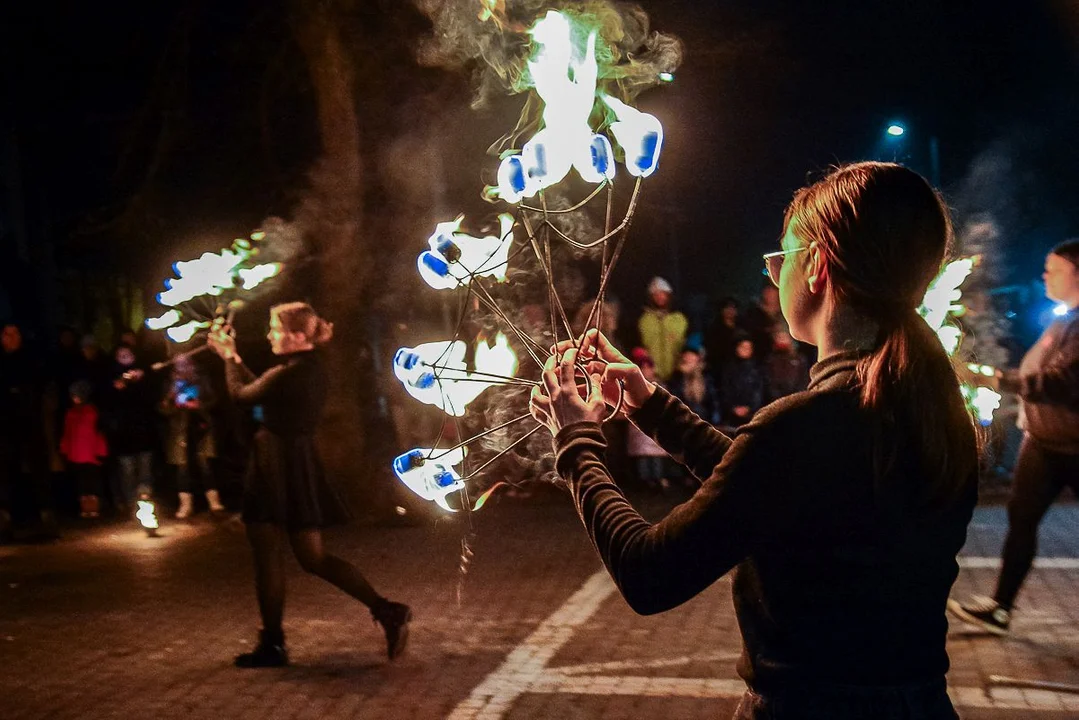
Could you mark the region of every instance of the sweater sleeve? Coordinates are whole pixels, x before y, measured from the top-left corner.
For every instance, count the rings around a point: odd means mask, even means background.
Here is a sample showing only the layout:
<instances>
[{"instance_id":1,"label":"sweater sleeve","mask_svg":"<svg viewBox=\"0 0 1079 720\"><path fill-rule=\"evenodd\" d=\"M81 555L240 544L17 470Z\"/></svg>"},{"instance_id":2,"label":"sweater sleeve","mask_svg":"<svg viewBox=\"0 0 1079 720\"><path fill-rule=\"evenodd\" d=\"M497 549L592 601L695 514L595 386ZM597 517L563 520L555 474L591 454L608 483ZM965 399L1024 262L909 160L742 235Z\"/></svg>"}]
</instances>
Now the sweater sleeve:
<instances>
[{"instance_id":1,"label":"sweater sleeve","mask_svg":"<svg viewBox=\"0 0 1079 720\"><path fill-rule=\"evenodd\" d=\"M226 362L226 378L229 394L236 401L240 403L256 404L264 400L282 381L288 371L288 365L279 365L269 369L257 378L246 366L233 362Z\"/></svg>"},{"instance_id":2,"label":"sweater sleeve","mask_svg":"<svg viewBox=\"0 0 1079 720\"><path fill-rule=\"evenodd\" d=\"M731 445L731 439L720 432L712 425L699 417L678 398L658 385L651 396L630 418L643 432L651 437L674 459L685 466L696 477L702 480L708 477Z\"/></svg>"},{"instance_id":3,"label":"sweater sleeve","mask_svg":"<svg viewBox=\"0 0 1079 720\"><path fill-rule=\"evenodd\" d=\"M1001 388L1018 394L1023 399L1031 402L1060 405L1075 407L1079 406L1079 332L1070 332L1059 351L1069 361L1063 364L1042 369L1034 373L1022 375L1017 371L1007 372L1001 380Z\"/></svg>"},{"instance_id":4,"label":"sweater sleeve","mask_svg":"<svg viewBox=\"0 0 1079 720\"><path fill-rule=\"evenodd\" d=\"M690 500L674 509L667 517L652 526L635 510L615 484L603 462L605 443L600 427L593 423L578 423L564 427L555 438L557 471L569 486L578 513L596 549L630 607L642 615L665 611L689 600L741 562L767 537L768 528L783 521L768 519L766 497L783 497L770 481L784 461L778 443L769 438L775 433L766 425L746 425L700 489Z\"/></svg>"}]
</instances>

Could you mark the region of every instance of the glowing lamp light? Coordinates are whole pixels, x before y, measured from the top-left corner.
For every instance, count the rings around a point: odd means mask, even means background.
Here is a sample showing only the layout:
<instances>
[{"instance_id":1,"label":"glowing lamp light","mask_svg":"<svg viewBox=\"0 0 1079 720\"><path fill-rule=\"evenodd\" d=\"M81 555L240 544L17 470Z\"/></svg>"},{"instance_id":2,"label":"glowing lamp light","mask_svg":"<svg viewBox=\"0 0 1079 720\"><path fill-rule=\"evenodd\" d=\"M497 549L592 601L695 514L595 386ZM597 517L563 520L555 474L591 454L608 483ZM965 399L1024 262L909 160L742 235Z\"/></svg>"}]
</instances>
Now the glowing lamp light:
<instances>
[{"instance_id":1,"label":"glowing lamp light","mask_svg":"<svg viewBox=\"0 0 1079 720\"><path fill-rule=\"evenodd\" d=\"M161 330L170 327L181 320L181 315L178 310L173 309L166 312L158 318L149 318L145 320L146 327L152 330Z\"/></svg>"},{"instance_id":2,"label":"glowing lamp light","mask_svg":"<svg viewBox=\"0 0 1079 720\"><path fill-rule=\"evenodd\" d=\"M887 134L892 137L900 137L904 135L906 130L904 126L897 124L893 123L888 126L886 130Z\"/></svg>"},{"instance_id":3,"label":"glowing lamp light","mask_svg":"<svg viewBox=\"0 0 1079 720\"><path fill-rule=\"evenodd\" d=\"M657 168L663 140L663 128L656 116L641 112L606 94L601 94L600 98L614 113L617 120L611 124L611 131L625 153L625 164L630 174L636 177L649 177Z\"/></svg>"},{"instance_id":4,"label":"glowing lamp light","mask_svg":"<svg viewBox=\"0 0 1079 720\"><path fill-rule=\"evenodd\" d=\"M417 448L396 457L393 462L393 469L398 478L411 490L425 500L432 501L449 512L456 512L448 504L446 498L449 494L462 490L466 484L452 466L462 464L467 448L460 448L450 451Z\"/></svg>"},{"instance_id":5,"label":"glowing lamp light","mask_svg":"<svg viewBox=\"0 0 1079 720\"><path fill-rule=\"evenodd\" d=\"M1053 315L1057 317L1062 317L1068 314L1069 310L1067 304L1061 303L1056 305L1053 309Z\"/></svg>"}]
</instances>

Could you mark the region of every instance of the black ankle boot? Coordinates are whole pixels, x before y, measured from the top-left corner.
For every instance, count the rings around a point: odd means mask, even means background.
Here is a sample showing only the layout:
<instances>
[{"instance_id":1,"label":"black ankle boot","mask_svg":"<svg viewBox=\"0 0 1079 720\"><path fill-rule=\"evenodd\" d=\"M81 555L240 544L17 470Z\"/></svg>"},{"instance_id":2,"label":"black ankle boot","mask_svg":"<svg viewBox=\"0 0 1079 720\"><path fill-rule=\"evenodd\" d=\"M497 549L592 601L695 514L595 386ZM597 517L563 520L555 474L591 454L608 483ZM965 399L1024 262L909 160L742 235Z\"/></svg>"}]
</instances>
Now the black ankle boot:
<instances>
[{"instance_id":1,"label":"black ankle boot","mask_svg":"<svg viewBox=\"0 0 1079 720\"><path fill-rule=\"evenodd\" d=\"M235 666L241 668L283 667L289 664L287 652L285 648L284 636L282 631L273 631L261 630L257 647L251 652L238 655L234 661Z\"/></svg>"},{"instance_id":2,"label":"black ankle boot","mask_svg":"<svg viewBox=\"0 0 1079 720\"><path fill-rule=\"evenodd\" d=\"M381 625L386 637L388 659L393 660L405 651L409 634L409 623L413 617L410 607L404 604L386 600L382 600L379 604L371 608L372 617L377 624Z\"/></svg>"}]
</instances>

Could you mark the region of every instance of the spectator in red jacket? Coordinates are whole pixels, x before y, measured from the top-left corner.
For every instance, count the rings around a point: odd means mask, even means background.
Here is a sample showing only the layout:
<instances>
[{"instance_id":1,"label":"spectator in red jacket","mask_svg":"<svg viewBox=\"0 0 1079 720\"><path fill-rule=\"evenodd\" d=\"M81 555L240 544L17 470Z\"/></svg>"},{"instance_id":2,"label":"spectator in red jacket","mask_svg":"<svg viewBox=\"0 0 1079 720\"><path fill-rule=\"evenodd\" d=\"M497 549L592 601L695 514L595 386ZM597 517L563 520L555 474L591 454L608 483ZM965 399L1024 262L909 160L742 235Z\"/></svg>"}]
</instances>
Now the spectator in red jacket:
<instances>
[{"instance_id":1,"label":"spectator in red jacket","mask_svg":"<svg viewBox=\"0 0 1079 720\"><path fill-rule=\"evenodd\" d=\"M67 460L79 486L81 516L85 518L95 518L99 515L102 486L101 466L103 458L107 456L107 445L103 434L98 427L98 410L90 400L91 386L89 382L81 380L71 384L70 393L72 405L66 413L60 450Z\"/></svg>"}]
</instances>

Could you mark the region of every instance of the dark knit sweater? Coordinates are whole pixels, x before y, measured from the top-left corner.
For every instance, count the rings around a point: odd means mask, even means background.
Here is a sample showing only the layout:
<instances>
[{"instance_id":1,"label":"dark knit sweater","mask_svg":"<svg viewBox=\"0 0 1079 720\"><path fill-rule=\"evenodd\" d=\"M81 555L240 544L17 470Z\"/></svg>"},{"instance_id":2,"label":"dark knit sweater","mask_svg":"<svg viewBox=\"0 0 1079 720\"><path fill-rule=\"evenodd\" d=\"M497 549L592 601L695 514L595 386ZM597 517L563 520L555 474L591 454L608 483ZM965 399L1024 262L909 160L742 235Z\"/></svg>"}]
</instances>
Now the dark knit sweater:
<instances>
[{"instance_id":1,"label":"dark knit sweater","mask_svg":"<svg viewBox=\"0 0 1079 720\"><path fill-rule=\"evenodd\" d=\"M654 526L645 521L626 500L603 464L605 441L598 425L583 422L564 427L555 438L558 471L570 488L581 520L629 606L641 614L659 613L685 602L734 569L733 595L744 644L738 673L754 688L763 689L802 684L893 685L942 679L947 669L945 601L958 572L956 555L963 544L976 499L976 450L972 433L970 447L955 450L970 457L970 472L959 499L933 511L918 509L911 488L921 488L919 447L901 438L899 458L886 482L874 482L872 420L860 406L853 373L858 357L848 352L814 365L809 389L770 404L732 438L725 437L660 387L631 419L704 483L697 493Z\"/></svg>"}]
</instances>

